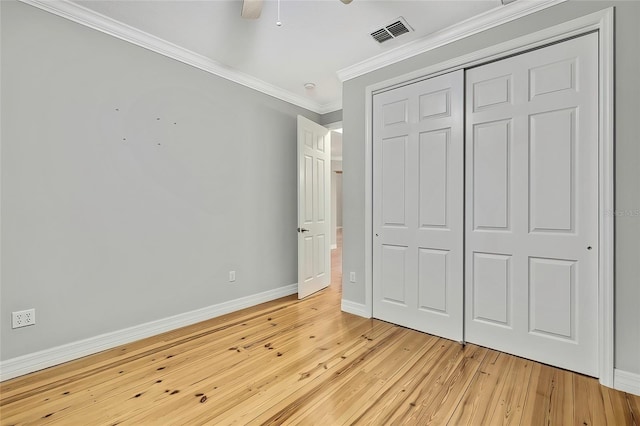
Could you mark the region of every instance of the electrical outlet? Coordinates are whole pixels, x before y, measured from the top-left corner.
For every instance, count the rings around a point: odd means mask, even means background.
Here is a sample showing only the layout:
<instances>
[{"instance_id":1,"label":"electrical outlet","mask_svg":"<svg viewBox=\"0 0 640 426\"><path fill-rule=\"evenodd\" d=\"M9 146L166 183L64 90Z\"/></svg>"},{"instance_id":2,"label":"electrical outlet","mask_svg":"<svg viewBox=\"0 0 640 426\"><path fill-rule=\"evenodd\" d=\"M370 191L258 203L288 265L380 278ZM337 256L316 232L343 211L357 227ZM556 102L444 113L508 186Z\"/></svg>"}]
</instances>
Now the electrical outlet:
<instances>
[{"instance_id":1,"label":"electrical outlet","mask_svg":"<svg viewBox=\"0 0 640 426\"><path fill-rule=\"evenodd\" d=\"M12 313L12 328L14 329L36 324L35 323L35 309L26 310L13 312Z\"/></svg>"},{"instance_id":2,"label":"electrical outlet","mask_svg":"<svg viewBox=\"0 0 640 426\"><path fill-rule=\"evenodd\" d=\"M350 272L350 281L351 283L355 283L356 281L356 273L354 272Z\"/></svg>"},{"instance_id":3,"label":"electrical outlet","mask_svg":"<svg viewBox=\"0 0 640 426\"><path fill-rule=\"evenodd\" d=\"M229 282L235 282L236 280L236 271L230 271L229 274Z\"/></svg>"}]
</instances>

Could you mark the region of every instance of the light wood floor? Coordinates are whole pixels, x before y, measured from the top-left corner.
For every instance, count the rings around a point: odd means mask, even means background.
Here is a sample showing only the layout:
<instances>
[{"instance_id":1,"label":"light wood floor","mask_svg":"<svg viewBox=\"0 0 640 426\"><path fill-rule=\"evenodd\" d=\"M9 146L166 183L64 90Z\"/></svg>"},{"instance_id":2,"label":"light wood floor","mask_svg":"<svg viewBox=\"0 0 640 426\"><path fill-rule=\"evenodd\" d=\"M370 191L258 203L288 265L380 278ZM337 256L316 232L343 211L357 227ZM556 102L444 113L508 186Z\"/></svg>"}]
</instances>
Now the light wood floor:
<instances>
[{"instance_id":1,"label":"light wood floor","mask_svg":"<svg viewBox=\"0 0 640 426\"><path fill-rule=\"evenodd\" d=\"M545 425L640 425L640 398L600 386L597 380L473 345L462 347L456 343L379 321L362 318L340 312L340 251L333 250L334 273L332 287L300 302L294 297L288 297L2 383L0 402L1 424L119 425L276 424L332 425L351 424L477 425L494 424Z\"/></svg>"}]
</instances>

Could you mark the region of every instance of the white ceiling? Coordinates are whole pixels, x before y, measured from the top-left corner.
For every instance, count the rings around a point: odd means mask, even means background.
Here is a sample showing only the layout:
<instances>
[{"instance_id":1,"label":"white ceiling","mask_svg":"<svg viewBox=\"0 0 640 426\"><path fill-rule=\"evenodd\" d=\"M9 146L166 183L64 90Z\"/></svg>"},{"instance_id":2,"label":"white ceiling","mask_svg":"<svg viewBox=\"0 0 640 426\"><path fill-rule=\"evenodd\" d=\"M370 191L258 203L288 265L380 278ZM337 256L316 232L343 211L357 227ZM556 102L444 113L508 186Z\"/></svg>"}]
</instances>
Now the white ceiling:
<instances>
[{"instance_id":1,"label":"white ceiling","mask_svg":"<svg viewBox=\"0 0 640 426\"><path fill-rule=\"evenodd\" d=\"M342 85L335 72L363 61L495 8L502 7L499 0L415 0L411 1L389 0L355 0L347 6L336 0L282 0L280 5L282 26L276 26L277 14L277 0L265 0L261 17L257 20L241 19L242 0L152 0L92 0L74 2L82 6L208 58L227 68L253 77L299 97L303 97L326 111L341 108ZM401 15L415 31L379 45L368 35L374 30L392 22ZM315 89L309 90L302 85L308 82L316 83Z\"/></svg>"}]
</instances>

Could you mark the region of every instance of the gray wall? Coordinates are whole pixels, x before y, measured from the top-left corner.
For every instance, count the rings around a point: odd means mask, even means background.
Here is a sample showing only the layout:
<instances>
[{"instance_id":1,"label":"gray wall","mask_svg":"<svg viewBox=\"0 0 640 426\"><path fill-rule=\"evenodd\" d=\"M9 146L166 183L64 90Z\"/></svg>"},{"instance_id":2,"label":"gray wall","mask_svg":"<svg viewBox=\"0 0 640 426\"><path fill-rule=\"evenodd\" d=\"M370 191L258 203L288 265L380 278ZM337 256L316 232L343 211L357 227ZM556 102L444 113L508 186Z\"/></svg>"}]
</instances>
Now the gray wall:
<instances>
[{"instance_id":1,"label":"gray wall","mask_svg":"<svg viewBox=\"0 0 640 426\"><path fill-rule=\"evenodd\" d=\"M342 160L338 160L332 159L331 162L331 232L331 241L332 245L337 245L337 228L342 226L342 173L336 173L336 171L342 171ZM341 141L342 134L335 132L331 132L331 142L332 144L337 140Z\"/></svg>"},{"instance_id":2,"label":"gray wall","mask_svg":"<svg viewBox=\"0 0 640 426\"><path fill-rule=\"evenodd\" d=\"M339 110L331 112L322 115L320 118L319 124L324 125L326 125L341 121L342 119L342 110Z\"/></svg>"},{"instance_id":3,"label":"gray wall","mask_svg":"<svg viewBox=\"0 0 640 426\"><path fill-rule=\"evenodd\" d=\"M358 283L351 283L343 278L343 299L364 304L365 292L363 279L365 259L364 240L365 170L365 90L367 86L523 35L611 6L616 6L616 195L616 210L626 215L617 219L616 228L615 290L616 294L616 335L615 360L616 368L634 373L640 374L640 282L640 216L632 214L640 209L640 121L637 116L640 109L640 67L638 49L640 38L640 2L577 2L571 1L423 54L348 81L343 84L343 133L348 142L343 146L344 174L344 225L343 276L348 278L350 270L356 272Z\"/></svg>"},{"instance_id":4,"label":"gray wall","mask_svg":"<svg viewBox=\"0 0 640 426\"><path fill-rule=\"evenodd\" d=\"M296 188L296 114L318 121L321 116L21 3L1 1L1 150L1 190L2 198L0 356L2 360L276 288L297 283ZM10 329L10 311L36 308L37 325L15 330ZM228 270L237 270L237 282L228 284Z\"/></svg>"},{"instance_id":5,"label":"gray wall","mask_svg":"<svg viewBox=\"0 0 640 426\"><path fill-rule=\"evenodd\" d=\"M343 225L343 212L342 205L343 191L342 174L335 174L336 184L336 227L341 228Z\"/></svg>"}]
</instances>

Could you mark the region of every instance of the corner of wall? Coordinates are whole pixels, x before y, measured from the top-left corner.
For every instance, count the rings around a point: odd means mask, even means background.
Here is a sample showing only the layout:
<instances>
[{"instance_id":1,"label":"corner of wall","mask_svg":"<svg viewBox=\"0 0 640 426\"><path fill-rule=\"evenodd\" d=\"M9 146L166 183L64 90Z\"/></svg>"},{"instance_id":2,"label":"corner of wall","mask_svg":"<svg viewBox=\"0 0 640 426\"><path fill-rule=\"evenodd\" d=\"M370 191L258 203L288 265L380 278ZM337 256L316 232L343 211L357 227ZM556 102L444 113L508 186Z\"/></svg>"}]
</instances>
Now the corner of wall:
<instances>
[{"instance_id":1,"label":"corner of wall","mask_svg":"<svg viewBox=\"0 0 640 426\"><path fill-rule=\"evenodd\" d=\"M347 300L343 299L341 303L341 310L344 312L359 316L365 318L371 318L370 314L367 310L365 305Z\"/></svg>"}]
</instances>

